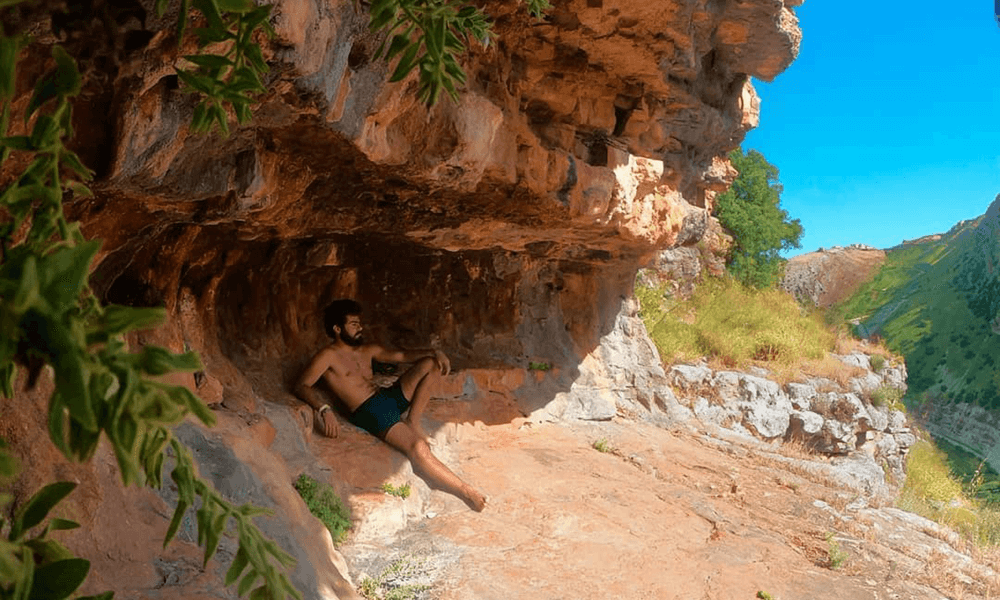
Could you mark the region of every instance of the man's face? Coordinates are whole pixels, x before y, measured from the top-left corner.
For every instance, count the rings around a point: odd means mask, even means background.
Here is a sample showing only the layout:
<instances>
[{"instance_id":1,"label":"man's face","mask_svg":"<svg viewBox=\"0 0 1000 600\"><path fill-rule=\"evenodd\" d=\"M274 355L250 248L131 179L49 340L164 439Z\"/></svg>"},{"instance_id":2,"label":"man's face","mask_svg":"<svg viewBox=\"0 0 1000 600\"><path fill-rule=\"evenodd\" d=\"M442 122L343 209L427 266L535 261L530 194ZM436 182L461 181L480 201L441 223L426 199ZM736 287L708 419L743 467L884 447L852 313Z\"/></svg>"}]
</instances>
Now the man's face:
<instances>
[{"instance_id":1,"label":"man's face","mask_svg":"<svg viewBox=\"0 0 1000 600\"><path fill-rule=\"evenodd\" d=\"M346 320L344 327L340 331L340 339L348 345L356 347L361 346L364 342L362 334L362 326L360 317L355 315L349 315Z\"/></svg>"}]
</instances>

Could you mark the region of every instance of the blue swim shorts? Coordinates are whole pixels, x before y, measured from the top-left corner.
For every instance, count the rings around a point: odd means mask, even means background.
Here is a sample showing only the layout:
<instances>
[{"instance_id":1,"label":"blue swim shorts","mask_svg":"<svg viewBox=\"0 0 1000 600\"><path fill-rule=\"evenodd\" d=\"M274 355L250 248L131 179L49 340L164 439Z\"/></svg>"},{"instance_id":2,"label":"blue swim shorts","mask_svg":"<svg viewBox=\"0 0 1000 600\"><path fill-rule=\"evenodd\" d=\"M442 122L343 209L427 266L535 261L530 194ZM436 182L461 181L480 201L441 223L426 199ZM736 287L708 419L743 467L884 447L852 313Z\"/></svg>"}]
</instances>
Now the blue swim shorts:
<instances>
[{"instance_id":1,"label":"blue swim shorts","mask_svg":"<svg viewBox=\"0 0 1000 600\"><path fill-rule=\"evenodd\" d=\"M398 381L389 387L380 389L355 410L348 419L351 423L365 430L382 439L391 427L401 420L401 415L410 407L410 401L406 399Z\"/></svg>"}]
</instances>

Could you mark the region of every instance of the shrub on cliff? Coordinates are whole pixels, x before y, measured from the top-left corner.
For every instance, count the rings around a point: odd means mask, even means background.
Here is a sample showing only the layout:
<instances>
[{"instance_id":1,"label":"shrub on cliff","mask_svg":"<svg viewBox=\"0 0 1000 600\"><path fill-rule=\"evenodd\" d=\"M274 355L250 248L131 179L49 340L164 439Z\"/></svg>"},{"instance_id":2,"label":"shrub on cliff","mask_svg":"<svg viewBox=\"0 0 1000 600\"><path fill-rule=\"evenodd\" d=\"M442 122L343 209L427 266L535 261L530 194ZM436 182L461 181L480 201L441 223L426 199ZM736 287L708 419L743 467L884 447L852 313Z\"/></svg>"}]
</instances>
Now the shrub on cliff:
<instances>
[{"instance_id":1,"label":"shrub on cliff","mask_svg":"<svg viewBox=\"0 0 1000 600\"><path fill-rule=\"evenodd\" d=\"M789 219L788 213L780 207L781 186L778 180L778 169L767 161L759 151L751 150L745 155L741 148L730 153L730 161L740 173L729 190L718 196L714 212L719 221L734 236L734 243L727 261L727 268L741 283L758 288L772 287L778 280L785 260L780 256L779 251L800 247L803 228L798 219Z\"/></svg>"}]
</instances>

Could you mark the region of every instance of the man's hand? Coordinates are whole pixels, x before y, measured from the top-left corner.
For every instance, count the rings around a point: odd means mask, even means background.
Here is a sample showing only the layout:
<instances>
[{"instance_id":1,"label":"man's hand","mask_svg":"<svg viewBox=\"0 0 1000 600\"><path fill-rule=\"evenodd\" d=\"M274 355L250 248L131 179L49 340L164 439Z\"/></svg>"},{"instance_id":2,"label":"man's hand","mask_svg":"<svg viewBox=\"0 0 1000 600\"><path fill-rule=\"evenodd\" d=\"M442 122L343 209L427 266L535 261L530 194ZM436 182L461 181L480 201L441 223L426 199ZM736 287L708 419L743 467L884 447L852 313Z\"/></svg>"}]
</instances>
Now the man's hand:
<instances>
[{"instance_id":1,"label":"man's hand","mask_svg":"<svg viewBox=\"0 0 1000 600\"><path fill-rule=\"evenodd\" d=\"M320 429L325 436L335 438L339 436L339 424L337 418L332 410L325 410L322 415L318 415L318 424Z\"/></svg>"},{"instance_id":2,"label":"man's hand","mask_svg":"<svg viewBox=\"0 0 1000 600\"><path fill-rule=\"evenodd\" d=\"M439 350L434 350L434 359L442 375L448 375L451 369L450 362L448 358L443 352Z\"/></svg>"}]
</instances>

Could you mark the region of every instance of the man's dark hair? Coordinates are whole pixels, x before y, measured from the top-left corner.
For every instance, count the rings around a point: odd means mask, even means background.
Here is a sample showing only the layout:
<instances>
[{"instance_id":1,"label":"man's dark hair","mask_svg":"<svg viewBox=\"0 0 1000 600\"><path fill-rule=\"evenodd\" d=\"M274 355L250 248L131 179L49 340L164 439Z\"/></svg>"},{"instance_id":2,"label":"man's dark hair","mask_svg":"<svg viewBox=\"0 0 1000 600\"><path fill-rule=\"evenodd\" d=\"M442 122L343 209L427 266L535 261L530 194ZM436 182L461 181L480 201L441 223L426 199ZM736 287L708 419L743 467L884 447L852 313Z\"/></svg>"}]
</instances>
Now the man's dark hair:
<instances>
[{"instance_id":1,"label":"man's dark hair","mask_svg":"<svg viewBox=\"0 0 1000 600\"><path fill-rule=\"evenodd\" d=\"M334 325L344 329L348 316L361 316L363 311L361 305L357 302L351 299L339 299L330 303L324 310L324 322L325 330L329 337L336 339L337 335L333 330Z\"/></svg>"}]
</instances>

